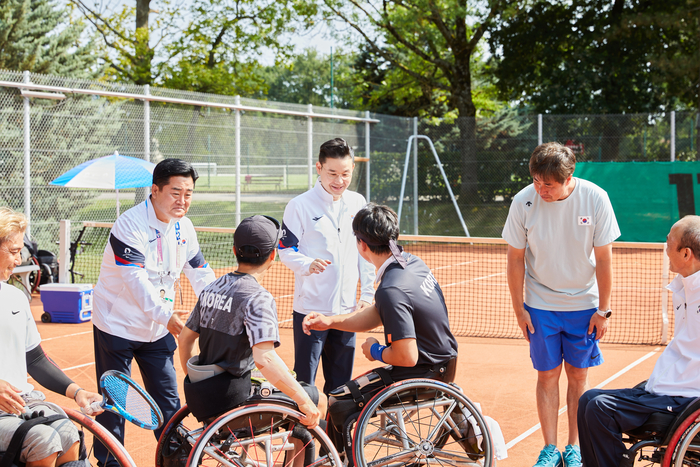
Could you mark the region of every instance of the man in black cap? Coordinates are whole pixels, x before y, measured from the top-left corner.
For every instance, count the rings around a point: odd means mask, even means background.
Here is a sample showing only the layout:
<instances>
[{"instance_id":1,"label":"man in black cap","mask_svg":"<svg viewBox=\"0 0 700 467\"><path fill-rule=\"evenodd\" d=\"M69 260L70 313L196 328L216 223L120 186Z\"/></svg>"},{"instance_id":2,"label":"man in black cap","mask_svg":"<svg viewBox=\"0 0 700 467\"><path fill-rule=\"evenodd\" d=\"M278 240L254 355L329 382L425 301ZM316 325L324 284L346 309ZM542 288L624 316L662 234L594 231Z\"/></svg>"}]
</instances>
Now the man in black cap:
<instances>
[{"instance_id":1,"label":"man in black cap","mask_svg":"<svg viewBox=\"0 0 700 467\"><path fill-rule=\"evenodd\" d=\"M205 288L179 337L179 351L182 367L188 375L185 380L185 394L189 408L198 419L202 420L224 412L244 401L250 393L250 371L256 366L270 383L294 400L303 414L302 423L313 429L325 415L327 402L324 394L320 394L315 386L297 382L274 349L280 345L276 305L273 297L260 283L275 259L280 230L278 221L270 217L257 215L243 220L235 230L233 248L238 264L236 271L222 276ZM194 343L199 338L200 355L193 356Z\"/></svg>"}]
</instances>

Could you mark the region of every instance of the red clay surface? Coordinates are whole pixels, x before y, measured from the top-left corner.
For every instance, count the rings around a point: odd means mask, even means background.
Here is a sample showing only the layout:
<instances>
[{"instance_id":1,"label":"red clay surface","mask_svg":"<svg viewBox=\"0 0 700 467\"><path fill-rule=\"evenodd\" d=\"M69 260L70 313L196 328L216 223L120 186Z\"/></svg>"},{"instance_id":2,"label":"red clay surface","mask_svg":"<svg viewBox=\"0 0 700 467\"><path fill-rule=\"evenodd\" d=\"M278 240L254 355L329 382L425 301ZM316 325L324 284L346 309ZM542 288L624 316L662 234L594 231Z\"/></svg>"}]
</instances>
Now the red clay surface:
<instances>
[{"instance_id":1,"label":"red clay surface","mask_svg":"<svg viewBox=\"0 0 700 467\"><path fill-rule=\"evenodd\" d=\"M536 372L532 369L527 342L522 339L461 338L459 342L459 365L456 382L461 386L468 397L481 404L483 411L500 423L506 442L512 442L538 423L535 401ZM43 347L50 356L72 379L85 388L96 390L96 384L91 324L44 324L39 320L43 310L39 296L35 295L32 305L32 311L43 339ZM590 384L593 388L651 352L657 351L652 356L607 384L606 388L630 387L648 377L663 347L630 345L602 344L606 363L590 370ZM152 434L127 422L126 447L139 467L153 467L156 441ZM543 443L540 430L536 430L509 449L509 458L498 464L507 467L524 467L533 465ZM282 346L277 351L288 365L293 365L293 342L290 329L281 329ZM359 374L375 366L364 358L358 345L354 373ZM566 412L559 417L559 437L558 444L561 450L566 443ZM47 391L48 400L73 408L72 401ZM561 408L565 403L565 379L562 375L561 384ZM134 362L133 374L136 380L142 382ZM358 334L358 343L362 343L369 334ZM183 375L176 355L176 367L182 379ZM316 385L323 386L323 377L320 373ZM610 326L618 326L620 322L613 319Z\"/></svg>"}]
</instances>

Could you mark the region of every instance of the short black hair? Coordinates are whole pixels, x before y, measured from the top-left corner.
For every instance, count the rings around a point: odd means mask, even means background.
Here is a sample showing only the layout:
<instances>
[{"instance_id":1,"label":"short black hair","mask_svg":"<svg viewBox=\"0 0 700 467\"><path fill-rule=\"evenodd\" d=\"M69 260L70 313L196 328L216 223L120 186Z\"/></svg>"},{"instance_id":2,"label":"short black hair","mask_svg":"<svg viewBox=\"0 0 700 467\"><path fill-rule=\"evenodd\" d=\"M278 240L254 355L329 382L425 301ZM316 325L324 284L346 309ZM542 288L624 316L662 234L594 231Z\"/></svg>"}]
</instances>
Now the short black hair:
<instances>
[{"instance_id":1,"label":"short black hair","mask_svg":"<svg viewBox=\"0 0 700 467\"><path fill-rule=\"evenodd\" d=\"M252 256L260 252L258 248L252 245L245 245L241 247L236 247L236 259L239 264L245 264L253 266L260 265L266 262L275 248L270 249L265 253L258 256ZM240 252L242 253L247 256L241 256Z\"/></svg>"},{"instance_id":2,"label":"short black hair","mask_svg":"<svg viewBox=\"0 0 700 467\"><path fill-rule=\"evenodd\" d=\"M399 236L398 216L390 207L383 205L378 205L373 203L369 203L360 209L354 218L352 224L353 232L359 233L370 241L373 245L366 242L371 252L378 254L383 254L390 253L389 242L391 240L397 241Z\"/></svg>"},{"instance_id":3,"label":"short black hair","mask_svg":"<svg viewBox=\"0 0 700 467\"><path fill-rule=\"evenodd\" d=\"M197 171L190 163L180 159L168 158L158 163L155 167L153 173L153 184L158 186L158 188L162 190L164 186L168 185L171 177L178 176L191 177L194 184L199 177Z\"/></svg>"},{"instance_id":4,"label":"short black hair","mask_svg":"<svg viewBox=\"0 0 700 467\"><path fill-rule=\"evenodd\" d=\"M327 158L341 159L346 157L350 157L354 160L354 151L343 138L335 138L325 142L321 145L319 153L318 162L324 164Z\"/></svg>"}]
</instances>

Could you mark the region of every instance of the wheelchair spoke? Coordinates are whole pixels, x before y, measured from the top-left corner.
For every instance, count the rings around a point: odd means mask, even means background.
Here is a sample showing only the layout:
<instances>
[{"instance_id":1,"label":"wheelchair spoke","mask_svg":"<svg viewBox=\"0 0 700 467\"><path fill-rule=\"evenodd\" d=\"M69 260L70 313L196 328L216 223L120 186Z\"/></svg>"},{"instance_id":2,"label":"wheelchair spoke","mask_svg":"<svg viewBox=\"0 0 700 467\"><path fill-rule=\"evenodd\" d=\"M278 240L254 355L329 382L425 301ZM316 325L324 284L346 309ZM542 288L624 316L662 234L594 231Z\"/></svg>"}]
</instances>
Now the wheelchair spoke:
<instances>
[{"instance_id":1,"label":"wheelchair spoke","mask_svg":"<svg viewBox=\"0 0 700 467\"><path fill-rule=\"evenodd\" d=\"M379 467L396 463L407 463L411 460L418 459L417 448L414 448L409 450L400 452L395 454L385 456L381 458L373 460L367 463L367 467Z\"/></svg>"},{"instance_id":2,"label":"wheelchair spoke","mask_svg":"<svg viewBox=\"0 0 700 467\"><path fill-rule=\"evenodd\" d=\"M363 411L358 419L353 446L353 454L358 467L407 467L430 466L435 467L492 466L493 453L486 423L474 405L457 389L452 386L427 380L413 380L386 389L385 393L380 393Z\"/></svg>"}]
</instances>

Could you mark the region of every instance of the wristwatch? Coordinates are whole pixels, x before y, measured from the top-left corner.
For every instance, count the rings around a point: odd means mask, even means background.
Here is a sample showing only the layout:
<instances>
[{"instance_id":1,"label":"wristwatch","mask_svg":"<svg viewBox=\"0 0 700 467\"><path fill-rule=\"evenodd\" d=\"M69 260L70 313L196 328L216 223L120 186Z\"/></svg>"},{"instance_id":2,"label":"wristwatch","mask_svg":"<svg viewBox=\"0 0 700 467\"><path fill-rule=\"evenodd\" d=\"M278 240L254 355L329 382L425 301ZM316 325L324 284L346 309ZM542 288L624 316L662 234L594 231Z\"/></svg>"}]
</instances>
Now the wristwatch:
<instances>
[{"instance_id":1,"label":"wristwatch","mask_svg":"<svg viewBox=\"0 0 700 467\"><path fill-rule=\"evenodd\" d=\"M599 309L595 312L599 315L604 318L609 319L612 314L612 309L604 310Z\"/></svg>"}]
</instances>

